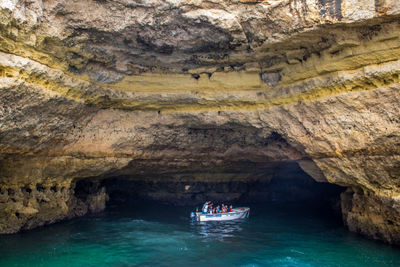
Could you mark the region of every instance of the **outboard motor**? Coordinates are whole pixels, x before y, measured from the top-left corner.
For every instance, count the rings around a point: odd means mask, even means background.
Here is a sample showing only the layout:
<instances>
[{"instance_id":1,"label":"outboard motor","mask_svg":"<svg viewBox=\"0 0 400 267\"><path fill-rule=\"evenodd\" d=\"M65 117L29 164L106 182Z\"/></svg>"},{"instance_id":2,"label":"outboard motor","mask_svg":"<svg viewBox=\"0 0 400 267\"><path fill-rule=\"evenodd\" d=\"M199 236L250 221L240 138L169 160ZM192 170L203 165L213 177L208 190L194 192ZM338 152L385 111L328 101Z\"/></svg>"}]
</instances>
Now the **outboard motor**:
<instances>
[{"instance_id":1,"label":"outboard motor","mask_svg":"<svg viewBox=\"0 0 400 267\"><path fill-rule=\"evenodd\" d=\"M195 212L191 212L190 217L192 220L196 220L196 216Z\"/></svg>"}]
</instances>

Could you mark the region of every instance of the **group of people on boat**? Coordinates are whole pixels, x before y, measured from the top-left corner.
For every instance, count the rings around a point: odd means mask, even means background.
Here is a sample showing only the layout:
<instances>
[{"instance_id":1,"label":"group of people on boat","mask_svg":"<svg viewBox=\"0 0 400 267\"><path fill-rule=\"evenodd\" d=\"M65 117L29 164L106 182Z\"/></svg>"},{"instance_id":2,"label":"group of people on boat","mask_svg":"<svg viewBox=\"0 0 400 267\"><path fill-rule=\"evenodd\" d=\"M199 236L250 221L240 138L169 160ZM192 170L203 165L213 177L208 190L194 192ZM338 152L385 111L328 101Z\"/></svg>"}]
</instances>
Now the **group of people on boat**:
<instances>
[{"instance_id":1,"label":"group of people on boat","mask_svg":"<svg viewBox=\"0 0 400 267\"><path fill-rule=\"evenodd\" d=\"M231 212L233 208L231 204L230 206L222 204L220 205L215 205L210 201L206 201L208 202L205 202L202 208L202 213L205 214L214 214Z\"/></svg>"}]
</instances>

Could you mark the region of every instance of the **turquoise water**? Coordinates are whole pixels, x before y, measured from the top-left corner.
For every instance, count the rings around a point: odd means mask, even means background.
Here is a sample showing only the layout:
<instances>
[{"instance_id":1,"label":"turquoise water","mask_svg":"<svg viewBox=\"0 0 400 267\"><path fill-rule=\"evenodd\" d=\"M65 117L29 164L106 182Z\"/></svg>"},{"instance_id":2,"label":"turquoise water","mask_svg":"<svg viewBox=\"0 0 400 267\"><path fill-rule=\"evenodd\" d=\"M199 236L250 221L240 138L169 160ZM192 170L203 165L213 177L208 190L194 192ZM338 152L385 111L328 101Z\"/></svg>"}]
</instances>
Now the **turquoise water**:
<instances>
[{"instance_id":1,"label":"turquoise water","mask_svg":"<svg viewBox=\"0 0 400 267\"><path fill-rule=\"evenodd\" d=\"M400 266L400 249L362 238L355 234L349 233L341 224L339 219L309 205L265 204L251 205L250 218L241 221L196 223L189 220L190 207L174 207L163 205L147 204L142 206L112 207L100 214L84 217L19 234L0 237L0 266L187 266Z\"/></svg>"}]
</instances>

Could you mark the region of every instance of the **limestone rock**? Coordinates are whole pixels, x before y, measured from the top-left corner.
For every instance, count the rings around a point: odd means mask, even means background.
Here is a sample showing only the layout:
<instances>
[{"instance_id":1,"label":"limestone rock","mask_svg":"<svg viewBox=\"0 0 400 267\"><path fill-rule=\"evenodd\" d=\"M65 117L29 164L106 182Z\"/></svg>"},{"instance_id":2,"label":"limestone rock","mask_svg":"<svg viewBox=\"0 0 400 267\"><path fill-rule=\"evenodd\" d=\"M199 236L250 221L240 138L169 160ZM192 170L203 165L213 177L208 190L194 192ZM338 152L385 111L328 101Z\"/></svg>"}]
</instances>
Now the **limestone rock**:
<instances>
[{"instance_id":1,"label":"limestone rock","mask_svg":"<svg viewBox=\"0 0 400 267\"><path fill-rule=\"evenodd\" d=\"M1 233L10 233L102 209L107 198L102 190L94 186L82 199L75 196L73 186L81 180L96 181L109 177L126 176L143 177L150 174L207 168L212 174L254 163L256 171L275 164L296 162L315 179L353 188L357 193L343 201L345 219L350 229L393 243L399 243L399 207L391 205L400 197L400 123L399 96L400 82L400 4L397 0L374 1L367 0L241 1L177 1L173 0L153 1L68 1L64 0L44 1L0 1L0 206ZM234 179L245 181L255 172L249 168L248 173ZM193 172L192 179L199 177Z\"/></svg>"},{"instance_id":2,"label":"limestone rock","mask_svg":"<svg viewBox=\"0 0 400 267\"><path fill-rule=\"evenodd\" d=\"M99 212L105 208L105 202L108 200L104 188L90 192L84 195L76 193L73 185L70 187L54 185L50 187L41 185L37 185L35 188L27 187L15 189L1 190L0 210L0 233L14 233L23 230L31 229L42 225L56 222L65 219L83 215L89 212Z\"/></svg>"},{"instance_id":3,"label":"limestone rock","mask_svg":"<svg viewBox=\"0 0 400 267\"><path fill-rule=\"evenodd\" d=\"M397 219L400 215L399 209L400 205L399 199L394 198L380 197L367 192L354 193L349 190L348 192L342 193L342 209L344 221L350 230L370 237L374 239L386 240L387 242L397 244L400 242L398 234L400 230L400 225Z\"/></svg>"}]
</instances>

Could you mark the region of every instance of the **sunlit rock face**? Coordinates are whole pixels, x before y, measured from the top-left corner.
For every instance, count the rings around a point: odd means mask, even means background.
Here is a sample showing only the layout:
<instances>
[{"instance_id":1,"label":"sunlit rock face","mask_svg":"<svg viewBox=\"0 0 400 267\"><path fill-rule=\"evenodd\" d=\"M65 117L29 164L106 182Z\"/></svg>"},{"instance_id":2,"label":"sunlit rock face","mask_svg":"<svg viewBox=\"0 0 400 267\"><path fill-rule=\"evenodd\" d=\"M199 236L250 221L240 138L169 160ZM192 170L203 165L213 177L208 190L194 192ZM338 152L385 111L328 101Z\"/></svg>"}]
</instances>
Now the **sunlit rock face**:
<instances>
[{"instance_id":1,"label":"sunlit rock face","mask_svg":"<svg viewBox=\"0 0 400 267\"><path fill-rule=\"evenodd\" d=\"M249 162L259 167L243 169L243 173L234 179L246 181L272 164L295 162L314 179L349 187L354 194L342 197L343 218L350 229L371 237L398 244L400 219L398 202L400 198L400 122L399 118L400 84L400 3L396 0L374 1L370 0L238 1L127 1L25 1L9 0L0 2L0 229L1 233L9 233L102 209L107 198L104 189L96 183L83 190L78 185L83 178L92 181L111 177L130 176L141 177L148 172L164 174L206 169L212 173L238 168ZM200 175L194 174L184 179L202 179ZM81 212L75 212L79 201L83 202ZM373 207L377 202L383 208L377 209Z\"/></svg>"}]
</instances>

